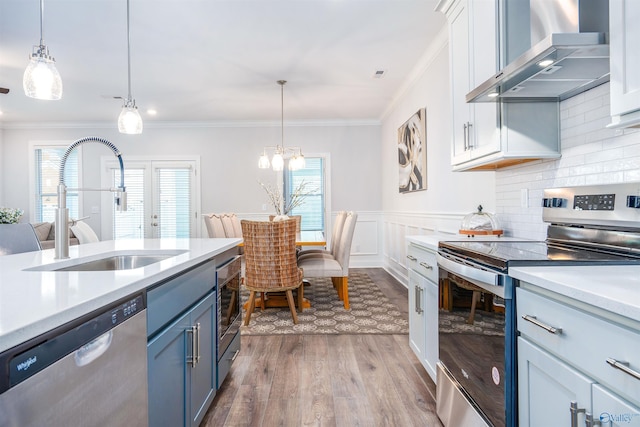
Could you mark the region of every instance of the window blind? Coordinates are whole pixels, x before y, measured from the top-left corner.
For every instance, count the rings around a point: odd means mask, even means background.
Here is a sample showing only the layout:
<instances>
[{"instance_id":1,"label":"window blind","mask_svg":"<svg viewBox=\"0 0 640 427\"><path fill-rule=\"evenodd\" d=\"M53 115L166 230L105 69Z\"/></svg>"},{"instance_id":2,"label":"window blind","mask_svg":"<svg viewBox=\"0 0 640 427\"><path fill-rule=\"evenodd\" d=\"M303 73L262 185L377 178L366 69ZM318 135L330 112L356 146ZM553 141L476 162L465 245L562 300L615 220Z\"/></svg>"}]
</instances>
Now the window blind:
<instances>
[{"instance_id":1,"label":"window blind","mask_svg":"<svg viewBox=\"0 0 640 427\"><path fill-rule=\"evenodd\" d=\"M55 221L55 210L58 206L57 191L59 180L60 161L67 148L61 146L59 147L44 147L36 148L34 153L35 157L35 220L38 222L51 222ZM78 151L74 150L69 154L65 166L65 183L68 188L79 188L79 161ZM66 203L68 209L70 218L79 218L79 199L78 192L68 191Z\"/></svg>"},{"instance_id":2,"label":"window blind","mask_svg":"<svg viewBox=\"0 0 640 427\"><path fill-rule=\"evenodd\" d=\"M190 168L157 168L155 171L157 184L156 189L156 199L159 204L159 237L180 238L186 238L190 237L190 208L191 202L190 198L191 176L191 172Z\"/></svg>"},{"instance_id":3,"label":"window blind","mask_svg":"<svg viewBox=\"0 0 640 427\"><path fill-rule=\"evenodd\" d=\"M305 191L315 193L306 197L301 205L293 209L290 215L302 215L301 230L310 231L324 231L325 226L324 221L325 190L324 183L324 167L322 158L305 158L306 165L304 169L293 171L288 171L285 175L285 200L289 201L293 192L304 180L305 184Z\"/></svg>"},{"instance_id":4,"label":"window blind","mask_svg":"<svg viewBox=\"0 0 640 427\"><path fill-rule=\"evenodd\" d=\"M145 168L136 169L132 168L125 168L125 184L127 195L127 210L123 212L117 211L115 203L112 204L113 226L113 236L114 240L121 239L141 239L145 237L145 205L144 197L145 175ZM112 183L113 188L120 186L120 169L111 169Z\"/></svg>"}]
</instances>

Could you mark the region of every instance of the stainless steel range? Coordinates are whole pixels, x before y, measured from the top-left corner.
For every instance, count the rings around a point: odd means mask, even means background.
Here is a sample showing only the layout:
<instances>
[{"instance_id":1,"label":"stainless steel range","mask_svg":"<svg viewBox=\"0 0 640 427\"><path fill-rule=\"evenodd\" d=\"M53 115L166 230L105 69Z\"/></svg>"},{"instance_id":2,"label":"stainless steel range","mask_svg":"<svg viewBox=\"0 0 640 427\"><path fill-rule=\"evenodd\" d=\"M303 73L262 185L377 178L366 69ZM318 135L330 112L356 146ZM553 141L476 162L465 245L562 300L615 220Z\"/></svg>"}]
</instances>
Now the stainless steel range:
<instances>
[{"instance_id":1,"label":"stainless steel range","mask_svg":"<svg viewBox=\"0 0 640 427\"><path fill-rule=\"evenodd\" d=\"M446 426L517 426L516 348L514 287L518 284L509 275L509 268L516 266L607 265L640 264L640 183L548 189L544 191L543 208L543 220L549 224L546 241L483 241L474 239L458 242L440 242L438 257L441 306L439 313L439 359L437 383L437 413Z\"/></svg>"}]
</instances>

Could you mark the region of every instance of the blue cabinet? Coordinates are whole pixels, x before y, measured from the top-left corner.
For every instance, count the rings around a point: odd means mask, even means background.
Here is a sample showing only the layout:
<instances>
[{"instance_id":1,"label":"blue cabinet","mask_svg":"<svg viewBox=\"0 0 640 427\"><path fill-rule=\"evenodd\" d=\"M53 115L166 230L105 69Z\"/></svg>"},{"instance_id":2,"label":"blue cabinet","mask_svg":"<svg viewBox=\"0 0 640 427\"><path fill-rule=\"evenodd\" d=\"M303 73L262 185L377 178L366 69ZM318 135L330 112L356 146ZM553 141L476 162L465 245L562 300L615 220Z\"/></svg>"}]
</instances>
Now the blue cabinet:
<instances>
[{"instance_id":1,"label":"blue cabinet","mask_svg":"<svg viewBox=\"0 0 640 427\"><path fill-rule=\"evenodd\" d=\"M149 426L199 426L215 395L217 375L216 359L217 313L216 263L213 258L182 273L152 287L147 293L147 310L149 401Z\"/></svg>"},{"instance_id":2,"label":"blue cabinet","mask_svg":"<svg viewBox=\"0 0 640 427\"><path fill-rule=\"evenodd\" d=\"M149 426L198 426L214 398L216 389L215 347L216 327L216 294L214 290L199 301L191 309L169 325L148 342L149 402Z\"/></svg>"}]
</instances>

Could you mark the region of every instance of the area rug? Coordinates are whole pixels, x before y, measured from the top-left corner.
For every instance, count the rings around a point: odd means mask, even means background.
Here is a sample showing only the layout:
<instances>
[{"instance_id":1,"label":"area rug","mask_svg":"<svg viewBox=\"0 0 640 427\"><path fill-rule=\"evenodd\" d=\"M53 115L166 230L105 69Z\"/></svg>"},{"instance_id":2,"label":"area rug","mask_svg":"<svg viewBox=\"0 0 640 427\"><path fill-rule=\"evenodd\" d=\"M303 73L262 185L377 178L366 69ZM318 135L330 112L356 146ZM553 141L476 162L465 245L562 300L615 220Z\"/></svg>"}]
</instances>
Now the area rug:
<instances>
[{"instance_id":1,"label":"area rug","mask_svg":"<svg viewBox=\"0 0 640 427\"><path fill-rule=\"evenodd\" d=\"M330 278L309 279L310 284L304 287L304 297L310 301L311 307L298 314L298 325L293 324L291 313L288 308L270 308L263 311L258 307L254 310L249 326L241 326L241 335L315 334L408 334L408 321L398 309L382 292L366 273L355 272L349 275L349 294L350 310L344 310L343 302L338 299L336 290L332 286ZM249 293L245 288L242 293L243 303L248 300Z\"/></svg>"}]
</instances>

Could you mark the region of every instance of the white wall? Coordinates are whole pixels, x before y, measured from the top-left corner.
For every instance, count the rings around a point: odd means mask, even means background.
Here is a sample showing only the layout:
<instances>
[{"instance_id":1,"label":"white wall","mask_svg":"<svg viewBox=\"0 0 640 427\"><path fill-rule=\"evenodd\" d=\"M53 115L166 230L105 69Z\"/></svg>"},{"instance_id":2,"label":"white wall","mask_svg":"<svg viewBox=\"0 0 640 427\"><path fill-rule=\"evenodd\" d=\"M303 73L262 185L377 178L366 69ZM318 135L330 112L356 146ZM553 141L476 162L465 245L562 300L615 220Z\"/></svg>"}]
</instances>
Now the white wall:
<instances>
[{"instance_id":1,"label":"white wall","mask_svg":"<svg viewBox=\"0 0 640 427\"><path fill-rule=\"evenodd\" d=\"M449 79L449 47L446 27L434 42L431 50L424 55L423 67L385 116L382 125L382 203L384 211L384 267L406 284L406 235L429 233L435 231L457 233L463 214L475 211L478 204L482 204L486 211L492 212L496 210L494 172L451 172L452 127ZM427 145L427 190L401 195L398 190L399 171L398 166L397 129L421 107L426 107Z\"/></svg>"},{"instance_id":2,"label":"white wall","mask_svg":"<svg viewBox=\"0 0 640 427\"><path fill-rule=\"evenodd\" d=\"M126 169L127 156L162 156L199 155L201 163L202 212L236 212L241 216L267 215L272 211L262 211L262 205L269 202L267 196L257 181L275 181L275 172L258 169L257 163L263 147L281 142L280 123L258 125L160 126L147 123L142 135L120 135L115 129L70 127L66 128L32 129L25 127L4 128L4 142L0 154L5 160L0 171L4 201L9 206L25 209L25 221L30 221L28 181L29 141L66 141L70 143L85 136L100 136L114 143L121 150ZM329 153L331 164L331 207L333 211L350 210L377 215L381 212L380 175L380 125L376 123L346 124L316 124L285 126L285 145L301 146L304 153ZM112 155L102 144L84 144L83 149L83 187L100 187L100 157ZM372 244L368 235L357 237L360 250L367 258L380 257L379 243ZM84 193L83 214L88 215L92 206L100 206L100 195L96 193ZM100 230L98 219L92 217L88 222L95 230ZM368 233L370 226L362 225L362 232Z\"/></svg>"},{"instance_id":3,"label":"white wall","mask_svg":"<svg viewBox=\"0 0 640 427\"><path fill-rule=\"evenodd\" d=\"M0 172L4 169L4 161L5 155L4 157L3 142L4 132L2 128L0 128ZM5 207L6 205L4 198L4 185L0 185L0 207ZM2 178L2 174L0 173L0 178ZM2 181L4 184L4 179Z\"/></svg>"},{"instance_id":4,"label":"white wall","mask_svg":"<svg viewBox=\"0 0 640 427\"><path fill-rule=\"evenodd\" d=\"M517 237L545 240L547 225L542 220L542 206L543 190L547 188L640 181L640 130L615 130L605 128L610 119L609 85L608 83L561 102L561 158L553 161L541 161L509 168L496 172L496 184L497 212L502 223L508 234ZM522 207L520 199L522 188L528 192L528 207Z\"/></svg>"}]
</instances>

